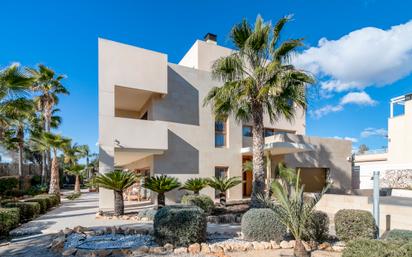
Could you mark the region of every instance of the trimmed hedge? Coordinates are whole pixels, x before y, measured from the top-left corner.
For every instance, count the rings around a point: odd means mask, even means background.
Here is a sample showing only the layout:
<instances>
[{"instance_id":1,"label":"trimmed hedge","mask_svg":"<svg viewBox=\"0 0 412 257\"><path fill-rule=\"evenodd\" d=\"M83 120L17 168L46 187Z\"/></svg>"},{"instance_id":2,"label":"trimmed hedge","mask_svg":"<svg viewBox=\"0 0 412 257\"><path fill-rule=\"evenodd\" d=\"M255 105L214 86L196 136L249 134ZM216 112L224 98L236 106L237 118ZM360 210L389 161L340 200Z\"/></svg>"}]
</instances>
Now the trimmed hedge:
<instances>
[{"instance_id":1,"label":"trimmed hedge","mask_svg":"<svg viewBox=\"0 0 412 257\"><path fill-rule=\"evenodd\" d=\"M401 241L388 241L365 239L351 240L346 246L343 252L342 257L408 257L412 256L412 247L408 244Z\"/></svg>"},{"instance_id":2,"label":"trimmed hedge","mask_svg":"<svg viewBox=\"0 0 412 257\"><path fill-rule=\"evenodd\" d=\"M154 218L157 212L157 210L151 209L146 209L139 211L137 215L137 216L139 219L146 218L151 221L155 219Z\"/></svg>"},{"instance_id":3,"label":"trimmed hedge","mask_svg":"<svg viewBox=\"0 0 412 257\"><path fill-rule=\"evenodd\" d=\"M48 200L44 198L31 198L23 201L26 202L34 202L39 204L40 208L40 213L43 214L47 212L48 208Z\"/></svg>"},{"instance_id":4,"label":"trimmed hedge","mask_svg":"<svg viewBox=\"0 0 412 257\"><path fill-rule=\"evenodd\" d=\"M51 208L58 205L60 202L60 197L56 195L50 194L41 194L43 195L38 195L32 198L26 200L23 202L35 202L39 203L40 207L40 213L42 214L46 212Z\"/></svg>"},{"instance_id":5,"label":"trimmed hedge","mask_svg":"<svg viewBox=\"0 0 412 257\"><path fill-rule=\"evenodd\" d=\"M44 198L48 199L48 201L51 207L58 206L56 205L60 204L60 197L56 195L52 194L39 194L41 195L37 195L33 198Z\"/></svg>"},{"instance_id":6,"label":"trimmed hedge","mask_svg":"<svg viewBox=\"0 0 412 257\"><path fill-rule=\"evenodd\" d=\"M390 230L386 238L388 240L407 240L412 241L412 230L406 230L396 229L392 229L394 230Z\"/></svg>"},{"instance_id":7,"label":"trimmed hedge","mask_svg":"<svg viewBox=\"0 0 412 257\"><path fill-rule=\"evenodd\" d=\"M334 219L336 234L339 239L345 241L364 238L365 239L375 239L377 232L377 228L374 219L372 215L369 211L349 209L342 209L337 212Z\"/></svg>"},{"instance_id":8,"label":"trimmed hedge","mask_svg":"<svg viewBox=\"0 0 412 257\"><path fill-rule=\"evenodd\" d=\"M9 231L18 226L19 223L20 211L18 208L0 208L0 237L3 237L8 236Z\"/></svg>"},{"instance_id":9,"label":"trimmed hedge","mask_svg":"<svg viewBox=\"0 0 412 257\"><path fill-rule=\"evenodd\" d=\"M273 240L277 241L281 241L286 233L286 227L280 222L275 213L272 209L266 208L255 208L249 210L242 216L241 227L242 234L244 235L244 239L251 241L269 241Z\"/></svg>"},{"instance_id":10,"label":"trimmed hedge","mask_svg":"<svg viewBox=\"0 0 412 257\"><path fill-rule=\"evenodd\" d=\"M305 226L306 230L303 236L304 241L309 241L322 242L326 240L328 238L329 234L329 219L328 215L324 212L320 211L314 211L312 214L311 218L306 222Z\"/></svg>"},{"instance_id":11,"label":"trimmed hedge","mask_svg":"<svg viewBox=\"0 0 412 257\"><path fill-rule=\"evenodd\" d=\"M206 233L207 225L206 216L204 212L201 208L193 206L166 206L157 211L154 220L154 237L156 242L160 245L164 245L167 243L173 244L175 246L187 246L194 243L201 243L206 241Z\"/></svg>"},{"instance_id":12,"label":"trimmed hedge","mask_svg":"<svg viewBox=\"0 0 412 257\"><path fill-rule=\"evenodd\" d=\"M0 177L0 195L4 195L13 190L13 189L17 189L17 187L19 183L19 181L17 177L9 176L3 176L5 177Z\"/></svg>"},{"instance_id":13,"label":"trimmed hedge","mask_svg":"<svg viewBox=\"0 0 412 257\"><path fill-rule=\"evenodd\" d=\"M204 195L196 195L190 194L188 195L184 195L181 200L181 203L187 205L193 205L199 207L204 211L206 215L210 215L211 214L214 207L214 203L212 199L208 196Z\"/></svg>"},{"instance_id":14,"label":"trimmed hedge","mask_svg":"<svg viewBox=\"0 0 412 257\"><path fill-rule=\"evenodd\" d=\"M28 221L36 217L40 214L40 204L36 202L23 202L17 201L19 202L11 202L6 204L5 207L8 208L18 208L20 211L20 221L23 222Z\"/></svg>"}]
</instances>

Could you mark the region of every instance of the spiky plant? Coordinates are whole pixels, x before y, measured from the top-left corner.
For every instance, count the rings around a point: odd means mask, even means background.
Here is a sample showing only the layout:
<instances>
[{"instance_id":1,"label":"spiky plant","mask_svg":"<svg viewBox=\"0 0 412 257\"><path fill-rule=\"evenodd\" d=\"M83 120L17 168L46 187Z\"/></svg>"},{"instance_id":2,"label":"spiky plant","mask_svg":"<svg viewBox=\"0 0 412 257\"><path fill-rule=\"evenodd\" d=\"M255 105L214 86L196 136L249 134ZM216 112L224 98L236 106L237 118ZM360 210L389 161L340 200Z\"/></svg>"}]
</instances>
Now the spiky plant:
<instances>
[{"instance_id":1,"label":"spiky plant","mask_svg":"<svg viewBox=\"0 0 412 257\"><path fill-rule=\"evenodd\" d=\"M133 185L138 180L138 176L133 173L120 170L114 170L114 171L103 174L96 175L95 182L98 186L111 190L113 190L114 194L114 213L116 216L124 214L124 206L123 191Z\"/></svg>"},{"instance_id":2,"label":"spiky plant","mask_svg":"<svg viewBox=\"0 0 412 257\"><path fill-rule=\"evenodd\" d=\"M231 178L223 177L213 177L207 180L208 185L218 191L219 191L220 204L224 206L226 206L226 191L235 186L242 183L242 180L238 177L229 177Z\"/></svg>"},{"instance_id":3,"label":"spiky plant","mask_svg":"<svg viewBox=\"0 0 412 257\"><path fill-rule=\"evenodd\" d=\"M195 195L199 195L199 192L204 188L208 186L207 180L203 178L189 178L185 183L180 189L180 190L184 190L193 191L193 192Z\"/></svg>"},{"instance_id":4,"label":"spiky plant","mask_svg":"<svg viewBox=\"0 0 412 257\"><path fill-rule=\"evenodd\" d=\"M307 73L294 67L290 61L291 57L297 48L303 45L302 39L289 39L281 42L280 37L284 25L290 20L289 16L282 18L273 27L269 21L265 23L259 15L253 27L245 20L233 27L230 34L230 38L236 50L229 55L216 60L212 67L212 77L221 81L223 85L212 89L205 99L205 104L210 104L217 120L223 120L232 115L239 122L250 122L252 126L253 146L253 188L251 206L259 205L256 195L265 191L264 152L264 131L263 116L267 113L272 123L283 117L289 121L294 119L297 109L306 107L306 85L314 82L313 78Z\"/></svg>"},{"instance_id":5,"label":"spiky plant","mask_svg":"<svg viewBox=\"0 0 412 257\"><path fill-rule=\"evenodd\" d=\"M314 210L315 205L319 202L321 198L330 186L329 184L319 193L315 194L313 197L309 198L304 197L304 185L301 185L300 180L300 170L298 170L296 176L291 176L291 171L283 166L279 166L281 176L286 176L282 177L283 183L278 181L273 181L271 186L275 200L274 202L266 202L265 206L276 206L276 213L279 219L288 229L295 239L294 256L299 257L308 257L309 255L302 242L302 237L306 229L305 225L312 215ZM259 198L263 201L271 201L270 199Z\"/></svg>"},{"instance_id":6,"label":"spiky plant","mask_svg":"<svg viewBox=\"0 0 412 257\"><path fill-rule=\"evenodd\" d=\"M66 168L65 171L67 174L75 176L75 180L74 193L80 193L80 177L84 174L85 170L85 166L84 165L74 164L76 165L72 165Z\"/></svg>"},{"instance_id":7,"label":"spiky plant","mask_svg":"<svg viewBox=\"0 0 412 257\"><path fill-rule=\"evenodd\" d=\"M165 206L165 193L177 188L179 188L181 185L177 178L171 177L165 175L161 175L159 176L153 176L146 178L144 182L143 187L157 193L157 197L158 207L159 209Z\"/></svg>"}]
</instances>

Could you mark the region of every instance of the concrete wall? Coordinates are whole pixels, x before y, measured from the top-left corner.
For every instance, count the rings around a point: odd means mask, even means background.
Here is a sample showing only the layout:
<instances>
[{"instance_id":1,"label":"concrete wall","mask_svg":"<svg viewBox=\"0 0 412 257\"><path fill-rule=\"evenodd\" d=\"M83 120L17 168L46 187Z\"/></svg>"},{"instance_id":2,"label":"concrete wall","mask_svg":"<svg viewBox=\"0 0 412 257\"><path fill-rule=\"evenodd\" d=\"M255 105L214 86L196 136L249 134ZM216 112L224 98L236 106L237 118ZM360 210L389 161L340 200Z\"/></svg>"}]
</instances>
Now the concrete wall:
<instances>
[{"instance_id":1,"label":"concrete wall","mask_svg":"<svg viewBox=\"0 0 412 257\"><path fill-rule=\"evenodd\" d=\"M397 116L388 119L388 161L392 163L400 164L405 163L410 163L412 160L412 121L412 100L408 100L410 101L405 101L404 111L404 115Z\"/></svg>"}]
</instances>

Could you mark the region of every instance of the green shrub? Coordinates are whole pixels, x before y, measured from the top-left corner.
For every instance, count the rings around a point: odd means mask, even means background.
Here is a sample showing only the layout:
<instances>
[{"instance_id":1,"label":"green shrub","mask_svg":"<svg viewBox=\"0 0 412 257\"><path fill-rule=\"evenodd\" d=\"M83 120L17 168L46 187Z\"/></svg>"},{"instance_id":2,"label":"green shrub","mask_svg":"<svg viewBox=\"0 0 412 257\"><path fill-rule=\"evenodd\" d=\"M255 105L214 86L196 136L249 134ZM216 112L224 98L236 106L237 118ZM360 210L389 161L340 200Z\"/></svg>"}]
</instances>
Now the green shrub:
<instances>
[{"instance_id":1,"label":"green shrub","mask_svg":"<svg viewBox=\"0 0 412 257\"><path fill-rule=\"evenodd\" d=\"M31 186L27 191L26 189L26 194L29 195L34 196L39 194L43 194L47 192L47 186L41 185L34 185L36 186Z\"/></svg>"},{"instance_id":2,"label":"green shrub","mask_svg":"<svg viewBox=\"0 0 412 257\"><path fill-rule=\"evenodd\" d=\"M405 250L406 251L408 255L406 256L412 256L412 242L408 241L410 242L408 242L404 244L403 244L401 248Z\"/></svg>"},{"instance_id":3,"label":"green shrub","mask_svg":"<svg viewBox=\"0 0 412 257\"><path fill-rule=\"evenodd\" d=\"M151 221L155 219L154 218L157 212L157 210L151 209L146 209L139 211L137 215L137 216L139 219L146 218Z\"/></svg>"},{"instance_id":4,"label":"green shrub","mask_svg":"<svg viewBox=\"0 0 412 257\"><path fill-rule=\"evenodd\" d=\"M40 194L42 195L37 195L33 198L40 199L46 199L47 201L47 203L48 209L52 207L57 206L60 202L60 197L56 195L52 194Z\"/></svg>"},{"instance_id":5,"label":"green shrub","mask_svg":"<svg viewBox=\"0 0 412 257\"><path fill-rule=\"evenodd\" d=\"M20 211L20 221L25 222L32 219L36 217L40 214L40 204L35 202L22 202L18 201L16 202L12 202L5 205L6 208L18 208Z\"/></svg>"},{"instance_id":6,"label":"green shrub","mask_svg":"<svg viewBox=\"0 0 412 257\"><path fill-rule=\"evenodd\" d=\"M42 180L40 175L33 175L30 181L30 182L32 186L36 186L41 184L41 180Z\"/></svg>"},{"instance_id":7,"label":"green shrub","mask_svg":"<svg viewBox=\"0 0 412 257\"><path fill-rule=\"evenodd\" d=\"M49 203L47 199L43 198L32 198L24 200L24 202L35 202L39 204L40 206L40 213L43 214L47 212L48 208L48 203Z\"/></svg>"},{"instance_id":8,"label":"green shrub","mask_svg":"<svg viewBox=\"0 0 412 257\"><path fill-rule=\"evenodd\" d=\"M306 230L302 238L306 241L310 241L321 242L325 241L328 237L329 227L329 219L328 215L324 212L320 211L314 211L312 214L311 218L306 222L305 226Z\"/></svg>"},{"instance_id":9,"label":"green shrub","mask_svg":"<svg viewBox=\"0 0 412 257\"><path fill-rule=\"evenodd\" d=\"M17 200L10 198L12 199L4 199L0 200L0 207L4 207L6 204L16 202Z\"/></svg>"},{"instance_id":10,"label":"green shrub","mask_svg":"<svg viewBox=\"0 0 412 257\"><path fill-rule=\"evenodd\" d=\"M389 232L386 238L386 239L391 240L412 240L412 231L410 230L406 230L394 229L390 231Z\"/></svg>"},{"instance_id":11,"label":"green shrub","mask_svg":"<svg viewBox=\"0 0 412 257\"><path fill-rule=\"evenodd\" d=\"M4 192L5 197L6 196L13 197L21 197L25 195L25 191L17 189L10 189L12 190L8 190Z\"/></svg>"},{"instance_id":12,"label":"green shrub","mask_svg":"<svg viewBox=\"0 0 412 257\"><path fill-rule=\"evenodd\" d=\"M246 240L253 241L268 241L273 240L278 241L282 240L286 232L286 227L280 222L275 213L272 209L267 208L249 209L242 217L241 224L241 230L243 235Z\"/></svg>"},{"instance_id":13,"label":"green shrub","mask_svg":"<svg viewBox=\"0 0 412 257\"><path fill-rule=\"evenodd\" d=\"M193 206L167 206L157 211L154 220L154 237L157 244L162 245L169 243L175 246L187 246L194 243L201 243L206 241L206 231L207 225L206 216L204 212L201 208Z\"/></svg>"},{"instance_id":14,"label":"green shrub","mask_svg":"<svg viewBox=\"0 0 412 257\"><path fill-rule=\"evenodd\" d=\"M19 183L19 182L18 178L11 176L3 176L5 177L0 177L0 195L5 195L7 191L8 192L14 189L16 189Z\"/></svg>"},{"instance_id":15,"label":"green shrub","mask_svg":"<svg viewBox=\"0 0 412 257\"><path fill-rule=\"evenodd\" d=\"M342 209L337 212L334 219L336 234L339 239L346 241L363 238L368 239L375 239L377 232L377 228L374 219L372 215L369 211L348 209Z\"/></svg>"},{"instance_id":16,"label":"green shrub","mask_svg":"<svg viewBox=\"0 0 412 257\"><path fill-rule=\"evenodd\" d=\"M391 241L374 240L368 239L360 239L356 240L353 240L349 242L343 252L342 257L409 257L412 252L408 252L407 246L403 247L401 242Z\"/></svg>"},{"instance_id":17,"label":"green shrub","mask_svg":"<svg viewBox=\"0 0 412 257\"><path fill-rule=\"evenodd\" d=\"M70 200L74 200L80 197L81 195L81 193L72 193L69 195L65 197Z\"/></svg>"},{"instance_id":18,"label":"green shrub","mask_svg":"<svg viewBox=\"0 0 412 257\"><path fill-rule=\"evenodd\" d=\"M18 226L19 222L20 212L18 208L0 208L0 237L3 237L8 236L9 231Z\"/></svg>"},{"instance_id":19,"label":"green shrub","mask_svg":"<svg viewBox=\"0 0 412 257\"><path fill-rule=\"evenodd\" d=\"M191 195L184 195L181 200L181 203L187 205L193 205L199 207L204 211L206 215L210 215L211 214L214 207L214 203L212 199L208 196L204 195L195 195L189 194Z\"/></svg>"}]
</instances>

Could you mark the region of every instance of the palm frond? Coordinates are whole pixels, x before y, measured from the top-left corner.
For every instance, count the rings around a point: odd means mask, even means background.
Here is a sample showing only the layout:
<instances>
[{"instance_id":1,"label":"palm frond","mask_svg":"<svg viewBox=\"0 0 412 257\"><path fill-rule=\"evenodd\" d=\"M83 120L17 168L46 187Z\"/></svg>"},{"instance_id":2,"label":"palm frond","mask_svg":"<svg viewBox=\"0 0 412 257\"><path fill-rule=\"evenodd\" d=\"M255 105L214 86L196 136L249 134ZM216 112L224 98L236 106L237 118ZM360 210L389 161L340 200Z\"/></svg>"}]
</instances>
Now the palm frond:
<instances>
[{"instance_id":1,"label":"palm frond","mask_svg":"<svg viewBox=\"0 0 412 257\"><path fill-rule=\"evenodd\" d=\"M167 192L180 187L181 185L177 178L171 177L165 175L161 175L159 176L152 176L145 179L143 186L145 188L158 193L162 193Z\"/></svg>"},{"instance_id":2,"label":"palm frond","mask_svg":"<svg viewBox=\"0 0 412 257\"><path fill-rule=\"evenodd\" d=\"M114 171L103 174L101 174L97 175L94 181L98 186L108 189L116 191L122 191L133 185L138 179L138 178L134 173L122 171L123 170L114 170Z\"/></svg>"}]
</instances>

